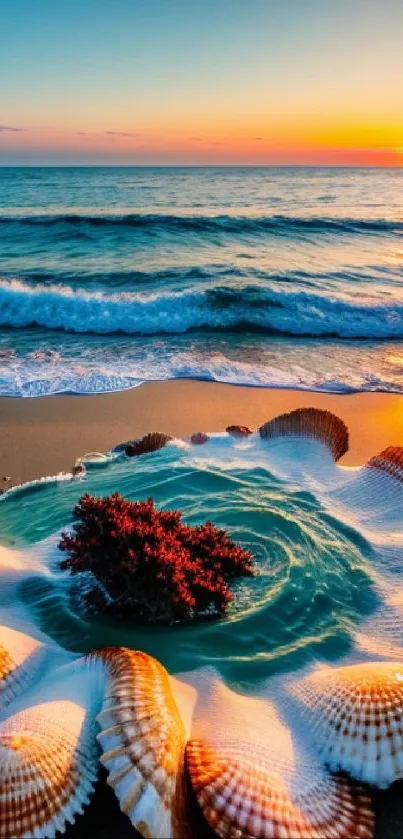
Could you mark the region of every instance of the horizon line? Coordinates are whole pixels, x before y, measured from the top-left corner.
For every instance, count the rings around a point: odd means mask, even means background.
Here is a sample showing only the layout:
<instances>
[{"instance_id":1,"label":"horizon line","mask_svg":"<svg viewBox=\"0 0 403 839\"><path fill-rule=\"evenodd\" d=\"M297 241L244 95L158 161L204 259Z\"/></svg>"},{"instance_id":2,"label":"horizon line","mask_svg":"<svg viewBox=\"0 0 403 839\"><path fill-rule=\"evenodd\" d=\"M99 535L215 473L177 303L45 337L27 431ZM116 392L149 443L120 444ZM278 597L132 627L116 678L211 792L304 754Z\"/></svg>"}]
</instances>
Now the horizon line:
<instances>
[{"instance_id":1,"label":"horizon line","mask_svg":"<svg viewBox=\"0 0 403 839\"><path fill-rule=\"evenodd\" d=\"M193 163L82 163L15 163L0 163L0 169L23 168L134 168L164 168L168 169L183 168L193 169L214 168L249 168L288 169L354 169L399 170L403 168L403 164L363 164L311 163L307 164L303 163Z\"/></svg>"}]
</instances>

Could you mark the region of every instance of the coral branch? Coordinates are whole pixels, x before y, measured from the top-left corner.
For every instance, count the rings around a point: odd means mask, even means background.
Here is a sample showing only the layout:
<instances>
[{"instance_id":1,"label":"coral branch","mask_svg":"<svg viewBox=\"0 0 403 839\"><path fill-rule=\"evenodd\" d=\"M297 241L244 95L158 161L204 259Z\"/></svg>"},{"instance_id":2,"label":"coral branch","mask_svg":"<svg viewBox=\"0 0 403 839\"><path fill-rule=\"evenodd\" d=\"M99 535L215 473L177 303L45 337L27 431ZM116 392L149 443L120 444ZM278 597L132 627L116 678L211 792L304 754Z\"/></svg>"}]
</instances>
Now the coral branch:
<instances>
[{"instance_id":1,"label":"coral branch","mask_svg":"<svg viewBox=\"0 0 403 839\"><path fill-rule=\"evenodd\" d=\"M191 527L182 522L180 511L158 511L151 498L144 502L130 502L117 493L100 500L88 494L83 496L74 511L73 534L63 533L59 548L69 556L61 562L61 567L74 574L90 571L100 584L89 589L84 596L87 603L98 610L138 622L176 622L224 615L232 596L227 584L228 579L253 574L252 557L250 553L231 541L227 533L208 522L197 527Z\"/></svg>"}]
</instances>

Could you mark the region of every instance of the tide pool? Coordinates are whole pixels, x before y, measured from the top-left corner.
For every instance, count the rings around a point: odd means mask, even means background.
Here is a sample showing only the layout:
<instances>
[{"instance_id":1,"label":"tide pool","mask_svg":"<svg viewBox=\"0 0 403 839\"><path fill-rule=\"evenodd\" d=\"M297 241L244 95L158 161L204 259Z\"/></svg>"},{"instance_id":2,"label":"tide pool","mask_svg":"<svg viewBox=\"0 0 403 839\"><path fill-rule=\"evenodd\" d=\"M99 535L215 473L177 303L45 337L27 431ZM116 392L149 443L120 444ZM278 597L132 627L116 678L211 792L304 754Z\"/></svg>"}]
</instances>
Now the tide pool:
<instances>
[{"instance_id":1,"label":"tide pool","mask_svg":"<svg viewBox=\"0 0 403 839\"><path fill-rule=\"evenodd\" d=\"M3 497L0 506L0 542L13 550L22 550L27 560L27 572L20 580L18 594L36 625L69 651L82 652L109 645L122 645L147 652L159 659L171 673L191 670L204 665L214 666L228 683L245 686L281 671L298 668L314 657L334 661L349 652L354 633L362 620L376 609L379 598L372 571L372 546L359 531L336 518L311 492L290 480L282 480L252 454L244 444L228 449L209 443L202 455L175 445L139 458L106 458L88 462L86 480L51 481L26 486ZM238 580L232 585L233 600L226 618L219 621L169 627L141 627L83 615L77 600L81 579L60 571L57 564L64 556L56 549L61 530L71 525L73 508L85 491L102 497L117 491L129 499L143 500L152 496L160 509L180 509L186 522L193 525L209 520L230 532L230 537L253 553L257 576ZM30 557L35 557L35 565L29 570Z\"/></svg>"}]
</instances>

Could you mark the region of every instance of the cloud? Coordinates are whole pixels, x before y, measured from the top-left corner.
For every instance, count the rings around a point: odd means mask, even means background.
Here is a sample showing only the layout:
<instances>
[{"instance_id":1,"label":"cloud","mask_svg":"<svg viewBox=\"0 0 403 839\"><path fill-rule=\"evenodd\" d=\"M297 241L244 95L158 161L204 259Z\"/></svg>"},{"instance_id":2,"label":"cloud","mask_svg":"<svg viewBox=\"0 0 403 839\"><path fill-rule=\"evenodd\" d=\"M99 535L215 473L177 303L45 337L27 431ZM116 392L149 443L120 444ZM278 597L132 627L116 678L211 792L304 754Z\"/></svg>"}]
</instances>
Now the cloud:
<instances>
[{"instance_id":1,"label":"cloud","mask_svg":"<svg viewBox=\"0 0 403 839\"><path fill-rule=\"evenodd\" d=\"M188 140L193 142L197 142L201 141L202 138L198 136L192 136L188 137Z\"/></svg>"},{"instance_id":2,"label":"cloud","mask_svg":"<svg viewBox=\"0 0 403 839\"><path fill-rule=\"evenodd\" d=\"M84 136L90 136L94 137L99 136L105 136L136 137L141 137L142 135L137 133L111 130L107 130L99 132L95 131L91 132L92 131L83 131L81 130L76 132L77 135Z\"/></svg>"},{"instance_id":3,"label":"cloud","mask_svg":"<svg viewBox=\"0 0 403 839\"><path fill-rule=\"evenodd\" d=\"M11 132L11 133L24 131L24 129L20 127L9 126L5 125L0 125L0 133L6 133Z\"/></svg>"},{"instance_id":4,"label":"cloud","mask_svg":"<svg viewBox=\"0 0 403 839\"><path fill-rule=\"evenodd\" d=\"M107 130L103 132L105 135L114 136L133 137L137 137L141 136L140 134L132 132L119 131L111 130Z\"/></svg>"},{"instance_id":5,"label":"cloud","mask_svg":"<svg viewBox=\"0 0 403 839\"><path fill-rule=\"evenodd\" d=\"M264 137L262 136L257 136L253 139L256 141L263 141L264 139Z\"/></svg>"}]
</instances>

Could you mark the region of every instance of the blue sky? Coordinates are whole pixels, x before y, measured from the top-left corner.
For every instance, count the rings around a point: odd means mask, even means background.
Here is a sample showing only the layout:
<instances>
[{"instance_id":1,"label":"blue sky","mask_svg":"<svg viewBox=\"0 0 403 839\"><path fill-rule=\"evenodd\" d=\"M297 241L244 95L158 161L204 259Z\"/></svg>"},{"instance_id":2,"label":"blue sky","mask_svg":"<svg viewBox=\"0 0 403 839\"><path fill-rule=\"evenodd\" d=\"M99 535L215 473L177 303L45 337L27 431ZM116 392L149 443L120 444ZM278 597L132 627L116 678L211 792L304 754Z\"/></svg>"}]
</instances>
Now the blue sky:
<instances>
[{"instance_id":1,"label":"blue sky","mask_svg":"<svg viewBox=\"0 0 403 839\"><path fill-rule=\"evenodd\" d=\"M16 0L1 7L2 47L0 54L0 162L278 162L283 154L289 162L305 162L313 153L322 162L323 156L352 153L381 160L398 155L403 144L403 72L402 67L403 3L390 0L178 0Z\"/></svg>"}]
</instances>

